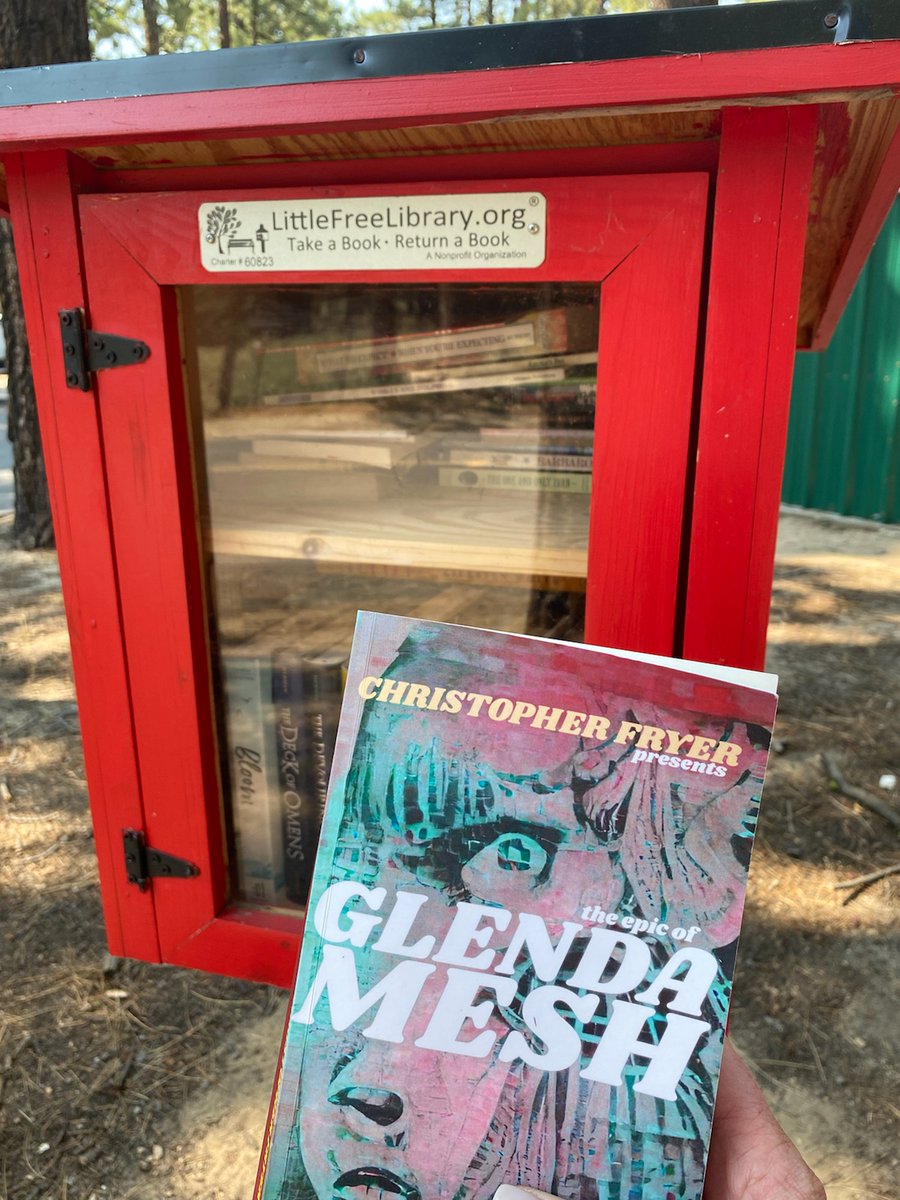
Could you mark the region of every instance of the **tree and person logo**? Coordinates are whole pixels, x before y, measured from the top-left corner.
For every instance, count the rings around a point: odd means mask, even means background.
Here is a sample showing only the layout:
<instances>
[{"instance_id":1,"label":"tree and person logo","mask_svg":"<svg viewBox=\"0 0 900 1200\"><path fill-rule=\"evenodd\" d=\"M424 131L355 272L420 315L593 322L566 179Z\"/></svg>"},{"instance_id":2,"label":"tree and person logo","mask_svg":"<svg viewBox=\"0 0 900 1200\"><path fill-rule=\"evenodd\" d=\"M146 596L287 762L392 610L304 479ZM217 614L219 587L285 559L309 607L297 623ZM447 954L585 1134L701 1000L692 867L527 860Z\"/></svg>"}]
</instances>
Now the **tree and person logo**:
<instances>
[{"instance_id":1,"label":"tree and person logo","mask_svg":"<svg viewBox=\"0 0 900 1200\"><path fill-rule=\"evenodd\" d=\"M207 213L205 239L208 244L217 246L219 254L224 256L234 250L243 249L255 250L258 244L260 254L264 254L269 232L261 222L254 237L235 237L243 223L237 215L237 207L227 207L223 205L216 205Z\"/></svg>"}]
</instances>

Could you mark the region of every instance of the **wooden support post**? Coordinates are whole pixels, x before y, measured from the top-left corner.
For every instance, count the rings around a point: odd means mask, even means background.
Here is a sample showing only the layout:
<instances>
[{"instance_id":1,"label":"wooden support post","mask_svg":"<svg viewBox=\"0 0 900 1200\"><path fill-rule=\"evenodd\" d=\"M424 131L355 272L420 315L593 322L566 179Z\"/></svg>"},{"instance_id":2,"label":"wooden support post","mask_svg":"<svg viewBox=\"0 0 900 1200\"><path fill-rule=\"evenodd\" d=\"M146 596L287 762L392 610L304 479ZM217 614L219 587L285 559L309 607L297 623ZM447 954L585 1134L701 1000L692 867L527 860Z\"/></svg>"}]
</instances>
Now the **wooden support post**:
<instances>
[{"instance_id":1,"label":"wooden support post","mask_svg":"<svg viewBox=\"0 0 900 1200\"><path fill-rule=\"evenodd\" d=\"M705 349L685 597L684 657L753 668L763 666L785 449L806 226L818 117L817 106L725 108L714 214Z\"/></svg>"}]
</instances>

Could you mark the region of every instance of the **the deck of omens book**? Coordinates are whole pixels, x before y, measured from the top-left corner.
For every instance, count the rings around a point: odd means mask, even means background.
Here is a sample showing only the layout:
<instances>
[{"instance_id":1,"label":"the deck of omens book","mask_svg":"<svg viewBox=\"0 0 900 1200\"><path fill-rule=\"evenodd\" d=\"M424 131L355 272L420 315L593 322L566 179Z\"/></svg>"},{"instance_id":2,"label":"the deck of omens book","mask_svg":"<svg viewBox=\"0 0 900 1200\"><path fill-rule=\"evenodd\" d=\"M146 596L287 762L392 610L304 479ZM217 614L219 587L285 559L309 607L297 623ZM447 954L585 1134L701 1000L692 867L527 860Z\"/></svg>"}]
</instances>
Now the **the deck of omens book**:
<instances>
[{"instance_id":1,"label":"the deck of omens book","mask_svg":"<svg viewBox=\"0 0 900 1200\"><path fill-rule=\"evenodd\" d=\"M772 676L381 615L359 615L296 987L258 1185L262 1200L358 1200L387 1193L405 1200L487 1200L501 1183L521 1183L572 1200L697 1200L701 1193L745 884L776 702Z\"/></svg>"}]
</instances>

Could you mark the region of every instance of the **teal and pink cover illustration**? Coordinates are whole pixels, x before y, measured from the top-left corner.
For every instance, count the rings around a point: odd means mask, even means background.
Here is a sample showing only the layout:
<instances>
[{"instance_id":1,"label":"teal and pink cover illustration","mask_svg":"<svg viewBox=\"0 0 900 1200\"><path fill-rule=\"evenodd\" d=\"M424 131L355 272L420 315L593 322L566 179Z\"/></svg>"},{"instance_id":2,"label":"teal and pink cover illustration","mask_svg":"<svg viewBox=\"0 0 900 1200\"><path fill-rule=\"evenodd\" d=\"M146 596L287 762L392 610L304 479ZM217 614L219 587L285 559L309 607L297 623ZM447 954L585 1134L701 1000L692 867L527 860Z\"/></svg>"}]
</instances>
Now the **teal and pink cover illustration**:
<instances>
[{"instance_id":1,"label":"teal and pink cover illustration","mask_svg":"<svg viewBox=\"0 0 900 1200\"><path fill-rule=\"evenodd\" d=\"M488 1200L502 1182L537 1187L567 1200L698 1200L701 1190L748 867L776 702L771 678L519 636L363 612L358 621L298 973L258 1188L259 1200Z\"/></svg>"}]
</instances>

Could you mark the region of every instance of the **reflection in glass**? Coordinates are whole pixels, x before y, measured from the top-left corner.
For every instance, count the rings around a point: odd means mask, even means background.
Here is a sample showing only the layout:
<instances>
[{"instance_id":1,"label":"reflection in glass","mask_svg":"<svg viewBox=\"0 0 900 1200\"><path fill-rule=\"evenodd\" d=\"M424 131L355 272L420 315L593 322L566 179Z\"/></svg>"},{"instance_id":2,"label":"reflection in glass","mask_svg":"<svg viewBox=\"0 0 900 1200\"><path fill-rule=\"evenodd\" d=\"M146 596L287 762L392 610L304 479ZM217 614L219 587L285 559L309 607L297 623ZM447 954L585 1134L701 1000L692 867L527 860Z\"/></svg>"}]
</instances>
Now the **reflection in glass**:
<instances>
[{"instance_id":1,"label":"reflection in glass","mask_svg":"<svg viewBox=\"0 0 900 1200\"><path fill-rule=\"evenodd\" d=\"M181 292L203 543L208 562L214 670L222 704L223 759L235 838L236 894L253 904L303 903L308 886L355 613L361 608L572 640L582 638L593 437L599 293L589 284L450 284L390 285L199 286ZM522 848L509 846L509 870Z\"/></svg>"}]
</instances>

